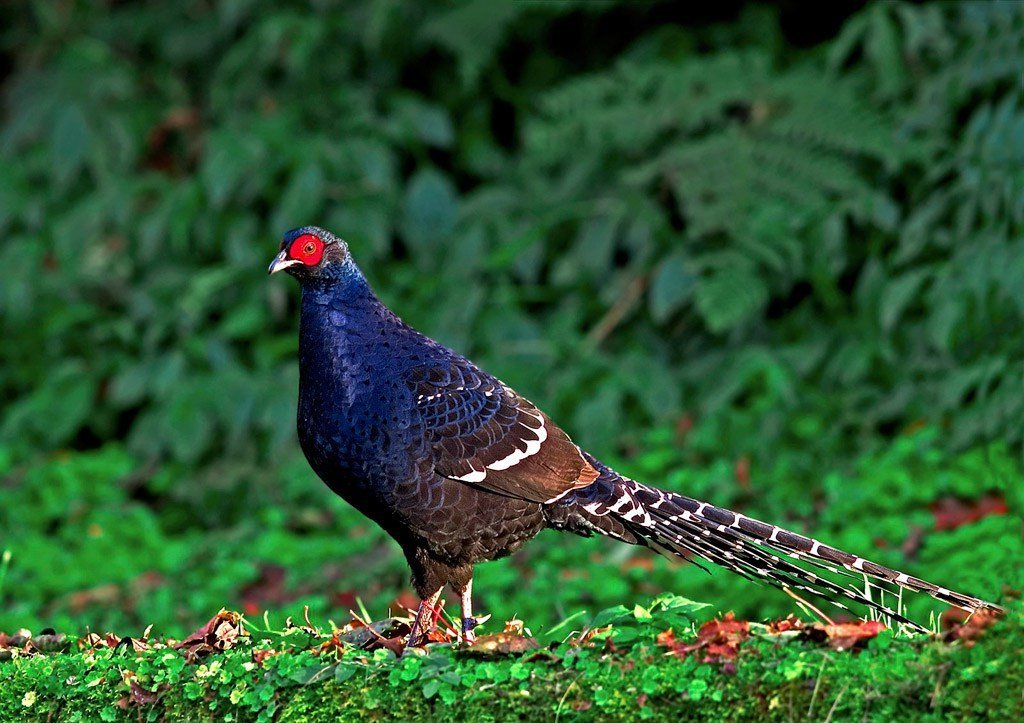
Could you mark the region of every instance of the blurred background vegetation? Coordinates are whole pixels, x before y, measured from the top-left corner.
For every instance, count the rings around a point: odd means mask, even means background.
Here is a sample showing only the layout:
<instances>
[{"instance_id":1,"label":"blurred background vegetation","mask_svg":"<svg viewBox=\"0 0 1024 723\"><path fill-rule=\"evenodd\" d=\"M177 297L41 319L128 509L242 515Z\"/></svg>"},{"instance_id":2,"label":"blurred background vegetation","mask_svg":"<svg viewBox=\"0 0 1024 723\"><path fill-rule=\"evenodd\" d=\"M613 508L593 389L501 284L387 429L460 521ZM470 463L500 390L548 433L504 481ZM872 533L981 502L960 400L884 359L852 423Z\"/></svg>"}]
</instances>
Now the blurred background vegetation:
<instances>
[{"instance_id":1,"label":"blurred background vegetation","mask_svg":"<svg viewBox=\"0 0 1024 723\"><path fill-rule=\"evenodd\" d=\"M297 287L264 272L284 229L315 222L342 234L382 298L416 327L469 355L546 409L585 446L635 477L802 529L951 587L1002 600L1021 588L1024 412L1024 6L1016 3L864 3L492 2L271 2L243 0L128 3L63 0L5 5L0 32L0 269L0 549L12 553L0 572L0 627L186 631L226 605L258 613L344 617L359 597L376 616L409 597L404 559L382 533L330 494L308 469L295 442ZM514 558L479 569L480 608L542 626L577 608L627 604L666 588L754 618L792 611L789 598L721 573L712 576L625 546L546 533Z\"/></svg>"}]
</instances>

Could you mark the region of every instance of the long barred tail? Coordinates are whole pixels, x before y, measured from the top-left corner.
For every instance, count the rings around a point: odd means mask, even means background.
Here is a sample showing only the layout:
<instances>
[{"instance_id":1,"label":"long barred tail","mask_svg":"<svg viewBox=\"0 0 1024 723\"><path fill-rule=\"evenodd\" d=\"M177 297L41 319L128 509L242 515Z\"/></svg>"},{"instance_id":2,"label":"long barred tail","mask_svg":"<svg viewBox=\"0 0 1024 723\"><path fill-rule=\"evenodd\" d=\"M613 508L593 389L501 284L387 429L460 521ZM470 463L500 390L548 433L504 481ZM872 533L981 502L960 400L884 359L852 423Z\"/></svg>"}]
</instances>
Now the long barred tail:
<instances>
[{"instance_id":1,"label":"long barred tail","mask_svg":"<svg viewBox=\"0 0 1024 723\"><path fill-rule=\"evenodd\" d=\"M885 603L885 592L893 592L877 581L900 588L925 593L938 600L971 612L982 610L1001 611L998 606L980 599L959 593L873 562L810 538L738 513L687 497L644 485L620 475L588 456L602 475L593 486L579 490L573 502L587 510L592 530L630 541L646 544L660 551L689 559L702 558L749 579L762 581L784 590L809 592L843 609L848 609L842 600L853 600L894 620L918 629L922 628ZM819 574L815 570L835 574L845 579L846 586ZM873 591L884 593L875 597Z\"/></svg>"}]
</instances>

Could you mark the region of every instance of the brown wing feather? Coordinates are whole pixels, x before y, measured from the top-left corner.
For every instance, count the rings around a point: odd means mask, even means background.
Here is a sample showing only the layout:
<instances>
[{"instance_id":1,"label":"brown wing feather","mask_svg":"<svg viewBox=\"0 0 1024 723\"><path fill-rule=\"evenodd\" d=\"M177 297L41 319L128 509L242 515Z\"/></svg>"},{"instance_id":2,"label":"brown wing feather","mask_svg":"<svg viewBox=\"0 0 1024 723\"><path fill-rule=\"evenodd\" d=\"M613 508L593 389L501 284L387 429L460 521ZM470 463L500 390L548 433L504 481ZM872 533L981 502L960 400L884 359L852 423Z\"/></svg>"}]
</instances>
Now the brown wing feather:
<instances>
[{"instance_id":1,"label":"brown wing feather","mask_svg":"<svg viewBox=\"0 0 1024 723\"><path fill-rule=\"evenodd\" d=\"M422 371L414 375L417 406L435 457L435 469L440 475L501 494L541 503L554 501L570 491L591 484L599 475L568 436L530 402L499 381L470 365L453 365L449 369Z\"/></svg>"}]
</instances>

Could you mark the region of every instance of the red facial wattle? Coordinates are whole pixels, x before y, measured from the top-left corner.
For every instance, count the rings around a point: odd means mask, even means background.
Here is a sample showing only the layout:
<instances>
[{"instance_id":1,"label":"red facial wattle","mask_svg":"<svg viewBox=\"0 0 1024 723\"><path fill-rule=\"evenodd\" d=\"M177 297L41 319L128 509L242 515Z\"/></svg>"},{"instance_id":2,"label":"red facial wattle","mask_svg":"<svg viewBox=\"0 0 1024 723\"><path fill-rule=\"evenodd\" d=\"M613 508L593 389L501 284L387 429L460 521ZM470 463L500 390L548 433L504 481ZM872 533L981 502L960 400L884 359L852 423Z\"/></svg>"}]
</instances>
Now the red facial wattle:
<instances>
[{"instance_id":1,"label":"red facial wattle","mask_svg":"<svg viewBox=\"0 0 1024 723\"><path fill-rule=\"evenodd\" d=\"M307 266L314 266L321 262L324 248L324 243L320 238L312 234L303 234L293 240L288 249L288 258L295 259L300 261Z\"/></svg>"}]
</instances>

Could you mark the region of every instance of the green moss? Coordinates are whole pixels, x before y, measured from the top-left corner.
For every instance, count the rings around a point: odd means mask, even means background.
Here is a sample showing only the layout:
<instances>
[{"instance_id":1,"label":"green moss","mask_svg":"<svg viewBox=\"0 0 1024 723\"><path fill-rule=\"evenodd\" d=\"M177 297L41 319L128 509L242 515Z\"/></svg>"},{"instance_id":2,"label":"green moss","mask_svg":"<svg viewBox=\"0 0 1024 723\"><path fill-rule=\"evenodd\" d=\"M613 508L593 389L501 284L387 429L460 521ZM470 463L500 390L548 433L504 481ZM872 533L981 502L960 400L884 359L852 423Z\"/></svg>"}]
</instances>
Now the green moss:
<instances>
[{"instance_id":1,"label":"green moss","mask_svg":"<svg viewBox=\"0 0 1024 723\"><path fill-rule=\"evenodd\" d=\"M973 646L880 636L859 652L839 652L802 640L753 639L744 643L734 668L666 655L652 640L659 625L642 624L634 645L609 652L602 647L578 648L562 645L529 657L475 658L443 646L398 660L381 650L368 657L350 650L338 662L321 658L284 640L280 653L256 664L253 652L269 648L269 641L249 642L198 664L186 664L179 653L166 649L139 653L108 650L19 658L1 663L0 721L30 720L67 721L175 719L249 721L428 720L593 720L754 721L831 720L1020 720L1022 715L1024 617L1017 609ZM146 705L130 705L132 680L143 695L157 692Z\"/></svg>"}]
</instances>

